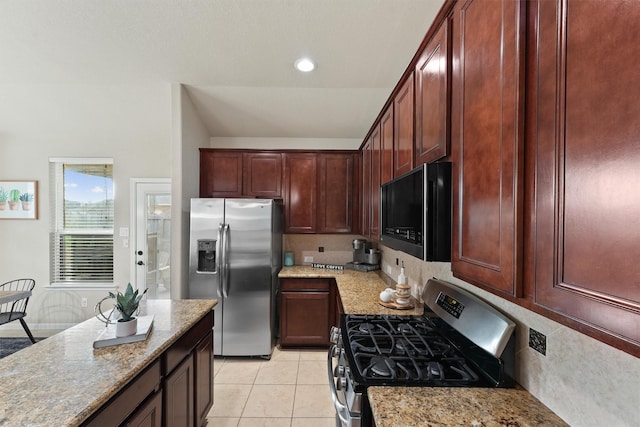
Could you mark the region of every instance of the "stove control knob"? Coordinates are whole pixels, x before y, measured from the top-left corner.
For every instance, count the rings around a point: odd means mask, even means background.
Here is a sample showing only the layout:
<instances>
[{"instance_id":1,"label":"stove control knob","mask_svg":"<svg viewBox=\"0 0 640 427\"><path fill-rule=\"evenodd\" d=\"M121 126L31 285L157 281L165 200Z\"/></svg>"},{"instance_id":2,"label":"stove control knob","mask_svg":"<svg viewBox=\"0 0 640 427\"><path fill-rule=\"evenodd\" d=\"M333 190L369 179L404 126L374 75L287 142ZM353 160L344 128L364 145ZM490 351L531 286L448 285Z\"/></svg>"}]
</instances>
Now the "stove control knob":
<instances>
[{"instance_id":1,"label":"stove control knob","mask_svg":"<svg viewBox=\"0 0 640 427\"><path fill-rule=\"evenodd\" d=\"M333 350L332 355L334 357L339 357L342 351L342 349L338 346L333 346Z\"/></svg>"},{"instance_id":2,"label":"stove control knob","mask_svg":"<svg viewBox=\"0 0 640 427\"><path fill-rule=\"evenodd\" d=\"M345 367L341 365L339 365L334 368L334 377L345 377Z\"/></svg>"},{"instance_id":3,"label":"stove control knob","mask_svg":"<svg viewBox=\"0 0 640 427\"><path fill-rule=\"evenodd\" d=\"M334 344L337 344L340 338L340 330L338 327L332 326L330 332L330 342Z\"/></svg>"},{"instance_id":4,"label":"stove control knob","mask_svg":"<svg viewBox=\"0 0 640 427\"><path fill-rule=\"evenodd\" d=\"M336 382L336 389L339 390L346 390L347 384L347 379L343 377L339 378L338 378Z\"/></svg>"}]
</instances>

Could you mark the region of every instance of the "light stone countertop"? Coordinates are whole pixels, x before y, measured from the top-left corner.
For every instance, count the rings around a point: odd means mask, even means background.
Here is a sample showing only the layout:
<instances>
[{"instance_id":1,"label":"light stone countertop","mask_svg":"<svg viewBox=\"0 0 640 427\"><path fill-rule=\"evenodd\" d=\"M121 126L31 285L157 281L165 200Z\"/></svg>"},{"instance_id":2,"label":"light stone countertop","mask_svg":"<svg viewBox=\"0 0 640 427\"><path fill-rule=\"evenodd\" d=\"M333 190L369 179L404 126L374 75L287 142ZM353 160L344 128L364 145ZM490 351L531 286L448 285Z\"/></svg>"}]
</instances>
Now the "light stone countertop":
<instances>
[{"instance_id":1,"label":"light stone countertop","mask_svg":"<svg viewBox=\"0 0 640 427\"><path fill-rule=\"evenodd\" d=\"M279 278L335 278L345 313L354 314L370 314L423 315L423 305L414 301L415 309L395 309L383 307L378 301L379 293L388 287L395 288L395 282L380 271L362 272L351 270L336 270L317 268L306 266L294 266L292 267L283 267L279 274Z\"/></svg>"},{"instance_id":2,"label":"light stone countertop","mask_svg":"<svg viewBox=\"0 0 640 427\"><path fill-rule=\"evenodd\" d=\"M375 422L377 427L449 426L516 427L562 427L569 425L528 392L520 388L511 389L443 387L420 388L398 387L372 387L367 390Z\"/></svg>"},{"instance_id":3,"label":"light stone countertop","mask_svg":"<svg viewBox=\"0 0 640 427\"><path fill-rule=\"evenodd\" d=\"M200 320L217 304L217 300L150 300L141 305L141 314L155 314L153 327L148 340L93 350L93 342L106 326L94 317L0 360L0 426L77 426L97 410Z\"/></svg>"},{"instance_id":4,"label":"light stone countertop","mask_svg":"<svg viewBox=\"0 0 640 427\"><path fill-rule=\"evenodd\" d=\"M476 426L488 427L501 426L518 427L549 426L569 426L542 403L519 386L513 389L472 388L410 387L369 387L367 391L375 422L377 427L448 426ZM331 270L303 266L283 267L280 273L280 278L335 278L346 314L390 314L421 315L423 311L422 305L413 310L395 310L382 307L377 301L379 293L384 289L395 285L394 281L380 271L372 272L361 272L350 270Z\"/></svg>"}]
</instances>

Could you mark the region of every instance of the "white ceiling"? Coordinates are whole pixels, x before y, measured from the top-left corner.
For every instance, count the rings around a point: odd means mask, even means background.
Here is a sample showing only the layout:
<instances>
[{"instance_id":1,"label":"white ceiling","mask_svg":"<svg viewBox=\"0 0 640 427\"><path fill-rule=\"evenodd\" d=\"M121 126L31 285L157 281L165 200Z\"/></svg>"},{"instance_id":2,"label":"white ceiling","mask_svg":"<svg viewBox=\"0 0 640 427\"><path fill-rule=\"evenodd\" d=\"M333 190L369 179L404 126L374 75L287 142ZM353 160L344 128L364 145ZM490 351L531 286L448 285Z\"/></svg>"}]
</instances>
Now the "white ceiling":
<instances>
[{"instance_id":1,"label":"white ceiling","mask_svg":"<svg viewBox=\"0 0 640 427\"><path fill-rule=\"evenodd\" d=\"M363 138L417 49L444 0L0 0L0 85L43 84L134 84L184 83L212 137ZM311 57L319 66L312 74L302 74L293 69L293 63L301 54Z\"/></svg>"}]
</instances>

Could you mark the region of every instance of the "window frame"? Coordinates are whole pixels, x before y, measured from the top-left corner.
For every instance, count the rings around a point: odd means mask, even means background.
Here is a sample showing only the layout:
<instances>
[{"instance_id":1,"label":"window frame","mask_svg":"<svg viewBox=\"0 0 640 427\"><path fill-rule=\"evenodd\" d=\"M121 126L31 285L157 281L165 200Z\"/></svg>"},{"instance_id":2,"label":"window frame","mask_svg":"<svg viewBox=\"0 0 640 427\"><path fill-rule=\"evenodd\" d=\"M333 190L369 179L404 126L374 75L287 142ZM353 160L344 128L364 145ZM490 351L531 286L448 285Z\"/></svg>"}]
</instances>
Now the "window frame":
<instances>
[{"instance_id":1,"label":"window frame","mask_svg":"<svg viewBox=\"0 0 640 427\"><path fill-rule=\"evenodd\" d=\"M53 157L49 159L50 175L50 202L49 273L50 279L49 288L98 290L103 289L114 289L115 275L115 263L113 258L111 264L111 273L113 278L111 281L101 280L92 281L86 280L57 281L55 276L56 254L55 247L58 243L57 235L80 235L84 233L72 232L62 232L58 225L63 222L59 221L60 215L64 215L64 172L59 169L67 165L112 165L111 179L113 183L113 196L112 214L114 218L114 223L110 230L88 232L87 234L111 236L112 246L112 257L115 258L115 184L113 169L113 158L81 157L66 158Z\"/></svg>"}]
</instances>

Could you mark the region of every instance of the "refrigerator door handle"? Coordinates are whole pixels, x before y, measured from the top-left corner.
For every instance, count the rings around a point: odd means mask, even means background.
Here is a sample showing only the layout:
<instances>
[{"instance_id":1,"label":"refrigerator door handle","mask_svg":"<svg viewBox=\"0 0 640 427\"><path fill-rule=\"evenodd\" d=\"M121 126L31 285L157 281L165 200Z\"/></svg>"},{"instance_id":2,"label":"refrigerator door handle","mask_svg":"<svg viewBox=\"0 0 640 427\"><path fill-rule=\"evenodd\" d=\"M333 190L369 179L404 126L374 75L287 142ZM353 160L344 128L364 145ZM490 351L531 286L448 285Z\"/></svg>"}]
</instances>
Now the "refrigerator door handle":
<instances>
[{"instance_id":1,"label":"refrigerator door handle","mask_svg":"<svg viewBox=\"0 0 640 427\"><path fill-rule=\"evenodd\" d=\"M216 289L218 297L220 298L222 297L223 265L223 253L221 250L223 249L224 227L224 223L220 223L218 230L218 238L216 244L216 253L218 257L217 263L218 261L216 280L217 289Z\"/></svg>"},{"instance_id":2,"label":"refrigerator door handle","mask_svg":"<svg viewBox=\"0 0 640 427\"><path fill-rule=\"evenodd\" d=\"M229 269L230 271L229 262L229 225L225 223L223 229L223 236L224 234L223 243L223 277L223 287L222 291L225 298L228 298L229 288L230 290L230 284Z\"/></svg>"}]
</instances>

